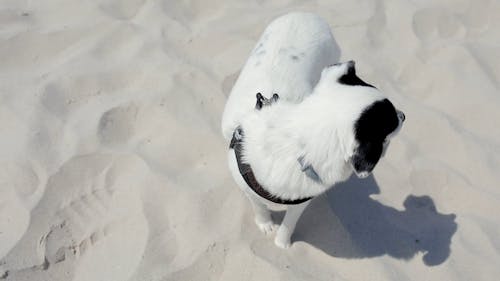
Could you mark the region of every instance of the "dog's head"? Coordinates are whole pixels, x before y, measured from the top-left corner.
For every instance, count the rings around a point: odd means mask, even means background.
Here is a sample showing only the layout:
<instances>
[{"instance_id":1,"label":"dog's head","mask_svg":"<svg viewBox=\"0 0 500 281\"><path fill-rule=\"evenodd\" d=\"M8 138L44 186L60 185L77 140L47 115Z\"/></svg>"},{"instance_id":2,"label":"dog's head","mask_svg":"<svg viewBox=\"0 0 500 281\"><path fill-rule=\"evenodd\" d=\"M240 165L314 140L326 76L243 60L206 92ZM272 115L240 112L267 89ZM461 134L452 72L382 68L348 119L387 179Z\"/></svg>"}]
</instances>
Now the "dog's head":
<instances>
[{"instance_id":1,"label":"dog's head","mask_svg":"<svg viewBox=\"0 0 500 281\"><path fill-rule=\"evenodd\" d=\"M356 74L355 65L353 61L341 63L330 66L323 71L320 83L323 83L323 92L327 91L329 95L334 96L332 103L337 111L341 112L345 128L343 141L349 144L345 145L346 159L350 164L358 177L363 178L369 176L381 157L383 157L392 137L398 133L405 119L404 113L396 109L392 103L376 88L360 79Z\"/></svg>"},{"instance_id":2,"label":"dog's head","mask_svg":"<svg viewBox=\"0 0 500 281\"><path fill-rule=\"evenodd\" d=\"M389 145L391 138L395 136L399 131L405 119L404 113L396 109L388 99L383 99L375 102L365 108L355 123L354 128L354 135L357 143L350 161L356 175L361 178L365 178L370 174L381 157L383 157Z\"/></svg>"}]
</instances>

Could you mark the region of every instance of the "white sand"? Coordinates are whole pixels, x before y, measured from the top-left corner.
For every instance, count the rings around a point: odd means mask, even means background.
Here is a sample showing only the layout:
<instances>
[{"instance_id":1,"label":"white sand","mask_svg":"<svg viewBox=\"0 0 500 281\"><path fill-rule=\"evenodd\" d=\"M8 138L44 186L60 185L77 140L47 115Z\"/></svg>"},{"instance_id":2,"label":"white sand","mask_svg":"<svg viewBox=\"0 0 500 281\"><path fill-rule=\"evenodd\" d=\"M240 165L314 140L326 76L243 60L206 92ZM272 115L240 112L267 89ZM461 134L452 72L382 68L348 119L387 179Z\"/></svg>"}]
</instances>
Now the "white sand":
<instances>
[{"instance_id":1,"label":"white sand","mask_svg":"<svg viewBox=\"0 0 500 281\"><path fill-rule=\"evenodd\" d=\"M499 1L232 1L170 1L134 0L78 1L58 0L34 1L2 0L0 10L0 280L117 280L497 280L500 275L500 128L500 31ZM329 21L343 60L355 59L360 77L382 89L407 116L406 124L371 178L363 180L352 179L315 200L299 222L292 248L285 251L278 248L254 226L250 206L229 175L225 158L226 144L220 132L220 118L228 93L261 32L272 19L289 11L313 11Z\"/></svg>"}]
</instances>

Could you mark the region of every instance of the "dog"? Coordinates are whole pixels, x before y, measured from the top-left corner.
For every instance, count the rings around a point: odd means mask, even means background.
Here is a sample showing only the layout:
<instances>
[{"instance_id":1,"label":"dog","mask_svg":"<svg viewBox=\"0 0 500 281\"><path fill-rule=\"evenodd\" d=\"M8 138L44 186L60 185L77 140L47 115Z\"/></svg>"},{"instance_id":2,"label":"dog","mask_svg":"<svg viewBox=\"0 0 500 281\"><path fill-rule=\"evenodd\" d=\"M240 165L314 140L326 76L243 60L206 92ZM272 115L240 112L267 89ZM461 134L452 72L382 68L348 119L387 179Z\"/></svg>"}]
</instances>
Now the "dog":
<instances>
[{"instance_id":1,"label":"dog","mask_svg":"<svg viewBox=\"0 0 500 281\"><path fill-rule=\"evenodd\" d=\"M270 207L281 206L286 208L285 216L278 228L274 242L280 248L290 248L292 235L299 218L311 199L323 193L337 183L345 180L353 173L362 178L368 177L387 149L391 139L398 133L405 119L404 113L400 111L375 87L365 82L357 76L354 61L338 63L339 51L327 23L317 15L305 13L293 13L278 18L267 27L243 68L228 98L222 118L222 129L224 137L229 143L228 157L229 169L238 186L244 191L254 210L256 223L259 229L266 234L273 232L277 226L271 218Z\"/></svg>"}]
</instances>

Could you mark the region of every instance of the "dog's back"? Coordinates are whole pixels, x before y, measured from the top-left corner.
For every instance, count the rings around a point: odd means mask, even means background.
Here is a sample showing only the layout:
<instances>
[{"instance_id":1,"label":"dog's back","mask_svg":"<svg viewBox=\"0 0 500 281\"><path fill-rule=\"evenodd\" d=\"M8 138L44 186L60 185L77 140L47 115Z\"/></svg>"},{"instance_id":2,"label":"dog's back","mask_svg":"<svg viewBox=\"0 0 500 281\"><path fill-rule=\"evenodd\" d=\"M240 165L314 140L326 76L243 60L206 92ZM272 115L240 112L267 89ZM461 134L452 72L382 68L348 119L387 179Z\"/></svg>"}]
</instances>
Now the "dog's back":
<instances>
[{"instance_id":1,"label":"dog's back","mask_svg":"<svg viewBox=\"0 0 500 281\"><path fill-rule=\"evenodd\" d=\"M240 121L249 111L254 109L256 101L256 93L260 92L267 97L271 97L273 93L278 93L281 100L296 103L301 101L307 95L311 93L313 88L318 81L322 70L329 65L338 62L340 51L331 33L327 22L317 15L306 13L291 13L274 20L265 30L242 70L233 88L226 104L222 119L222 127L224 138L229 141L235 128L239 125Z\"/></svg>"}]
</instances>

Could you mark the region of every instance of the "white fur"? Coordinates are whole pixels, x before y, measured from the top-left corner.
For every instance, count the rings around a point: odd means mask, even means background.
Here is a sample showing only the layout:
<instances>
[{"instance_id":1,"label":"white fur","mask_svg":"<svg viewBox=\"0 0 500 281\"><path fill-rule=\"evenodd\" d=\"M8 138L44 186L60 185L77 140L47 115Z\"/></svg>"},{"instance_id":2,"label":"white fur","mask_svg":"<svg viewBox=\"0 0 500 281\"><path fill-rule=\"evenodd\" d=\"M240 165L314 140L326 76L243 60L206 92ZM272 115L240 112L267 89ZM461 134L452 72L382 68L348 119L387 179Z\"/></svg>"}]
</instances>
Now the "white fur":
<instances>
[{"instance_id":1,"label":"white fur","mask_svg":"<svg viewBox=\"0 0 500 281\"><path fill-rule=\"evenodd\" d=\"M228 142L231 138L234 130L250 111L253 111L255 104L255 94L260 91L264 96L269 97L274 93L279 93L281 99L296 103L301 101L306 96L310 94L314 86L318 81L322 70L327 66L337 62L339 55L339 50L331 34L328 23L316 15L307 13L292 13L274 20L265 30L252 52L240 74L227 101L222 118L223 135Z\"/></svg>"},{"instance_id":2,"label":"white fur","mask_svg":"<svg viewBox=\"0 0 500 281\"><path fill-rule=\"evenodd\" d=\"M268 26L243 69L228 99L222 119L223 136L229 141L236 127L241 126L244 133L243 160L250 164L257 179L270 193L284 199L295 199L316 196L324 192L334 184L347 178L353 170L349 161L357 144L354 138L353 126L364 108L376 101L385 98L376 88L347 86L338 83L336 79L347 71L346 63L331 66L338 55L338 50L326 22L315 15L296 13L280 17ZM250 201L254 210L256 223L265 234L275 229L267 206L272 203L257 195L248 186L240 175L233 150L229 150L228 157L230 170L238 185L244 190ZM275 241L276 245L283 248L290 246L290 239L298 219L309 202L296 205L289 205L284 219L278 230ZM275 104L263 107L260 111L254 110L257 91L268 97L277 92L281 99ZM299 158L312 167L321 180L316 180L309 177L302 170ZM289 57L304 54L298 61ZM294 50L291 53L282 50Z\"/></svg>"},{"instance_id":3,"label":"white fur","mask_svg":"<svg viewBox=\"0 0 500 281\"><path fill-rule=\"evenodd\" d=\"M374 102L384 98L376 88L346 86L336 82L337 78L344 73L345 64L326 68L321 75L321 79L311 95L304 99L303 103L295 104L280 100L276 105L265 107L259 111L254 110L248 113L240 123L245 133L244 160L251 165L258 181L271 193L286 199L294 199L318 195L336 183L345 179L351 174L352 170L349 160L352 155L356 145L353 130L354 124L361 114L362 110ZM302 158L315 169L322 182L315 181L302 172L298 158Z\"/></svg>"}]
</instances>

